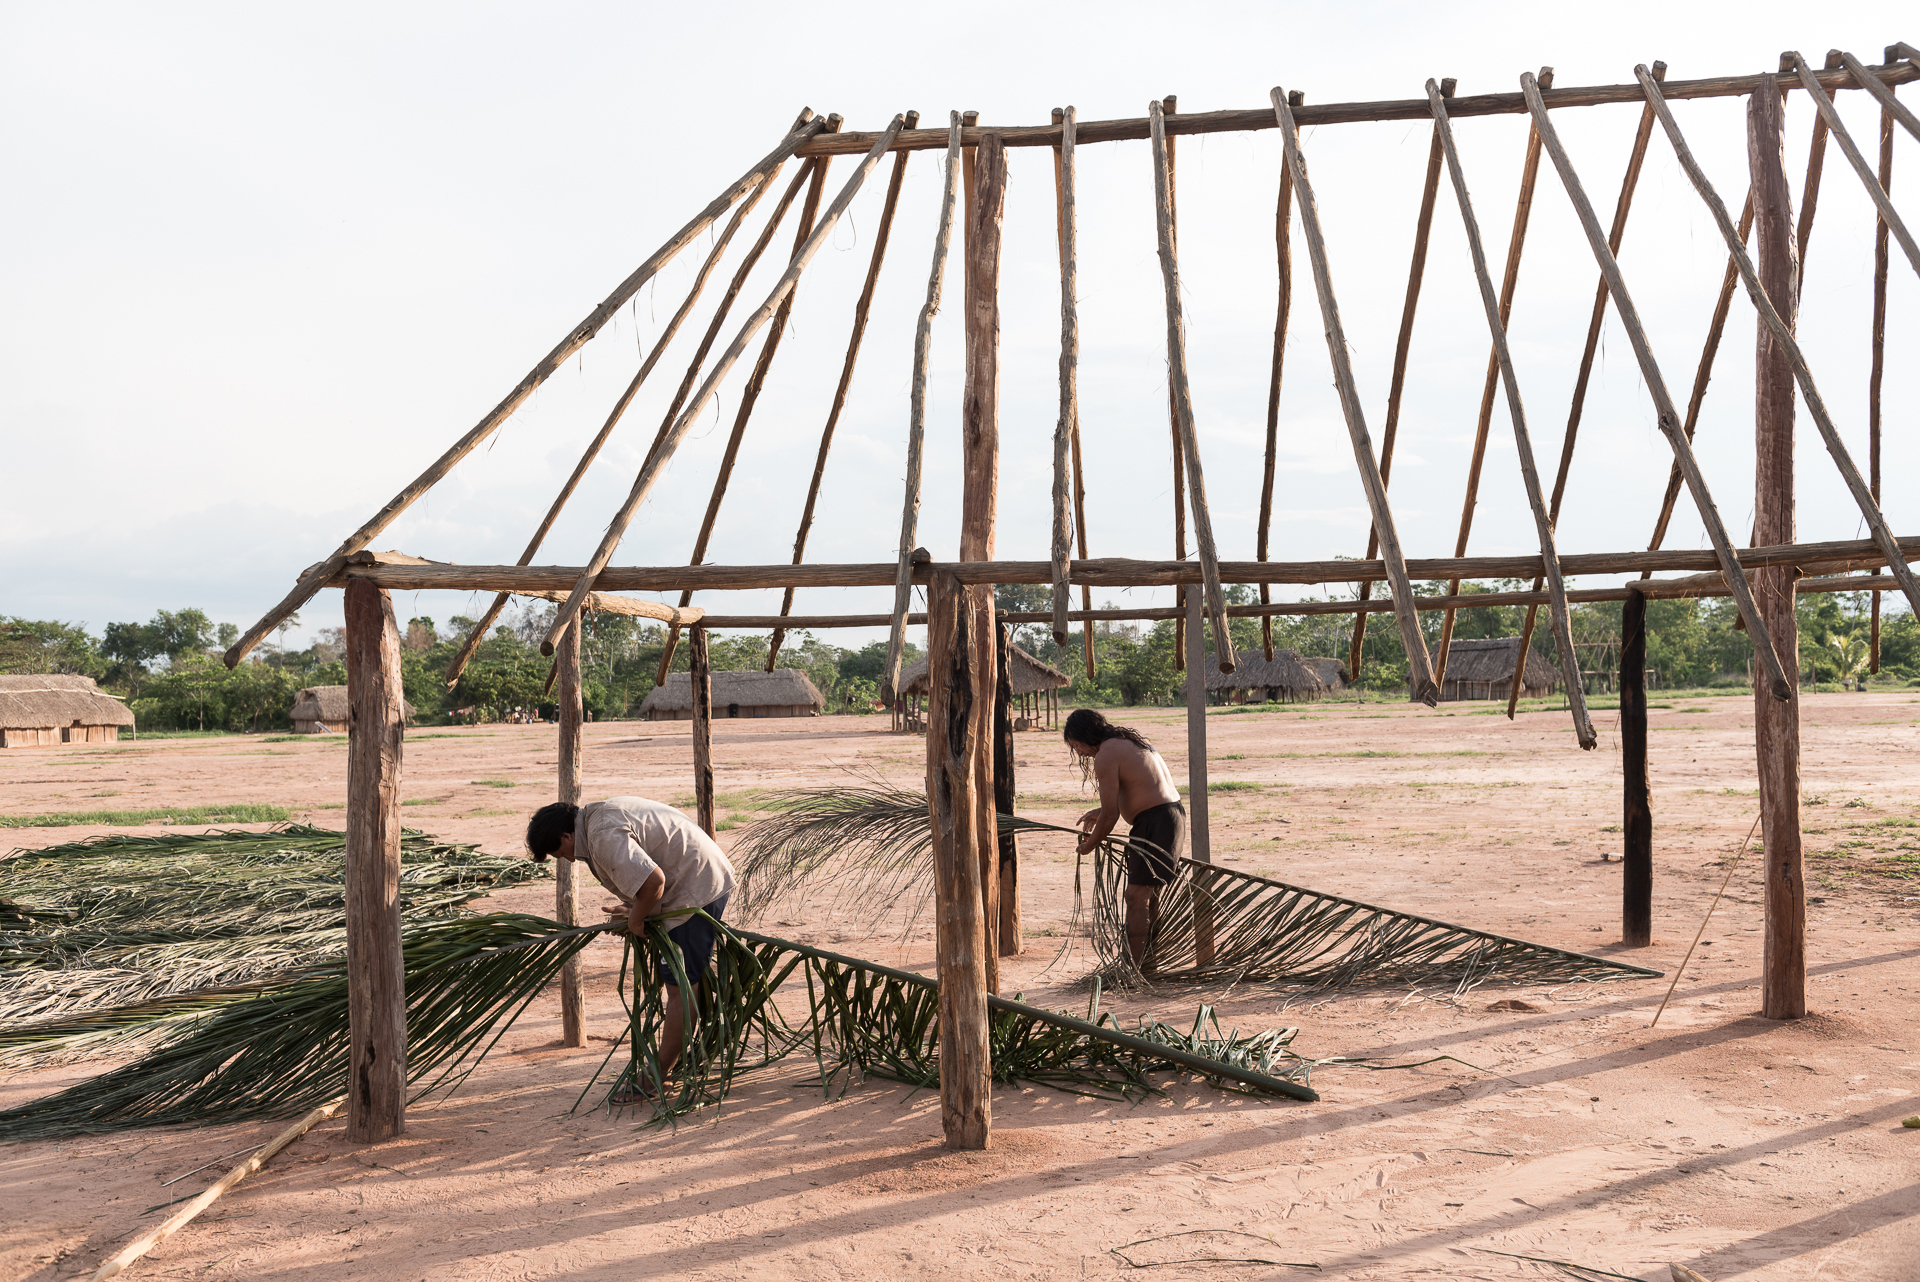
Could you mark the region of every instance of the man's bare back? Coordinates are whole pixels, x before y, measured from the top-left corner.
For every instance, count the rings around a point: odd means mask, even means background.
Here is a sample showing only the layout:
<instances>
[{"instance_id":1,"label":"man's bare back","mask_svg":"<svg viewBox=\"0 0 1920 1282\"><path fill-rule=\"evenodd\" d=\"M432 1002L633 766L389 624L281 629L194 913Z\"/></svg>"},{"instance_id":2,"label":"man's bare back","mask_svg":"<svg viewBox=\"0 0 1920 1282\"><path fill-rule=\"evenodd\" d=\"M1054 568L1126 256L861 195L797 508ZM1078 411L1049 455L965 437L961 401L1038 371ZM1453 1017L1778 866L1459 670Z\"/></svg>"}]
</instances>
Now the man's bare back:
<instances>
[{"instance_id":1,"label":"man's bare back","mask_svg":"<svg viewBox=\"0 0 1920 1282\"><path fill-rule=\"evenodd\" d=\"M1123 820L1130 824L1141 811L1160 805L1179 802L1179 792L1169 770L1159 753L1123 738L1113 737L1092 746L1070 738L1068 744L1077 755L1092 758L1092 770L1098 786L1100 805L1082 816L1078 825L1089 830L1079 844L1082 854L1091 849Z\"/></svg>"}]
</instances>

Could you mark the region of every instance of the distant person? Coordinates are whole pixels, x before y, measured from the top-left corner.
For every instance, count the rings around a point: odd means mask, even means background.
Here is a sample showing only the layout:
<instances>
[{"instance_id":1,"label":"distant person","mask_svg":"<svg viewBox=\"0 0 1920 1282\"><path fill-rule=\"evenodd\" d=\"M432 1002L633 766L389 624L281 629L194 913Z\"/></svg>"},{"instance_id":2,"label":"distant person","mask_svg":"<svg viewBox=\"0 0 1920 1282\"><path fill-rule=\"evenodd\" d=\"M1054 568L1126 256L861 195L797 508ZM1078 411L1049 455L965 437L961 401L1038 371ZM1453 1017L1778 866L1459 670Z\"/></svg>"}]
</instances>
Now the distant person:
<instances>
[{"instance_id":1,"label":"distant person","mask_svg":"<svg viewBox=\"0 0 1920 1282\"><path fill-rule=\"evenodd\" d=\"M1170 880L1186 847L1186 815L1170 770L1149 741L1136 730L1112 724L1098 710L1078 709L1068 716L1063 729L1066 744L1079 758L1083 773L1097 782L1101 805L1082 815L1078 825L1088 830L1078 843L1078 853L1089 853L1124 818L1130 826L1127 854L1127 886L1124 896L1128 948L1135 967L1141 967L1145 957L1155 892Z\"/></svg>"},{"instance_id":2,"label":"distant person","mask_svg":"<svg viewBox=\"0 0 1920 1282\"><path fill-rule=\"evenodd\" d=\"M736 881L735 870L719 846L695 821L673 806L633 795L580 806L557 801L533 813L526 832L526 848L537 862L552 856L585 864L599 882L622 901L605 909L611 916L625 915L630 934L641 936L650 917L679 917L667 936L679 950L686 976L696 986L704 980L715 946L715 921L721 919ZM674 1068L684 1048L688 1005L664 956L657 969L667 995L658 1057L662 1078ZM616 1106L636 1103L653 1095L648 1083L635 1081L609 1098ZM688 912L702 908L706 916Z\"/></svg>"}]
</instances>

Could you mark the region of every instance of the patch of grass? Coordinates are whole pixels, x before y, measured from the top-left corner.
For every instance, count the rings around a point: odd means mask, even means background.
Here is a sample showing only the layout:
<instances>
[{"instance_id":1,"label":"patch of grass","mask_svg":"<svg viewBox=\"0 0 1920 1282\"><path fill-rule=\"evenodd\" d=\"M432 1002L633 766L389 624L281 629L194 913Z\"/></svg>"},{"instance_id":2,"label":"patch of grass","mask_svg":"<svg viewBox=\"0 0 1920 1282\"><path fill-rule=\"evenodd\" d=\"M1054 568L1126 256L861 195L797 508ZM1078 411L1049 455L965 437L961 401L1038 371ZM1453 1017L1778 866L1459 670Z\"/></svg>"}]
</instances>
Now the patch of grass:
<instances>
[{"instance_id":1,"label":"patch of grass","mask_svg":"<svg viewBox=\"0 0 1920 1282\"><path fill-rule=\"evenodd\" d=\"M1889 817L1876 822L1875 826L1881 827L1912 828L1920 827L1920 821L1912 818L1894 817Z\"/></svg>"},{"instance_id":2,"label":"patch of grass","mask_svg":"<svg viewBox=\"0 0 1920 1282\"><path fill-rule=\"evenodd\" d=\"M206 806L48 813L37 815L0 817L0 827L113 826L137 826L155 822L178 824L279 822L290 819L290 811L282 806L244 803Z\"/></svg>"},{"instance_id":3,"label":"patch of grass","mask_svg":"<svg viewBox=\"0 0 1920 1282\"><path fill-rule=\"evenodd\" d=\"M468 739L482 737L498 737L494 732L481 733L456 734L448 733L436 733L405 736L408 743L436 739Z\"/></svg>"},{"instance_id":4,"label":"patch of grass","mask_svg":"<svg viewBox=\"0 0 1920 1282\"><path fill-rule=\"evenodd\" d=\"M469 781L474 786L485 786L497 788L512 788L518 786L517 781L508 779L491 779L479 779Z\"/></svg>"},{"instance_id":5,"label":"patch of grass","mask_svg":"<svg viewBox=\"0 0 1920 1282\"><path fill-rule=\"evenodd\" d=\"M1805 793L1802 799L1804 805L1815 806L1828 804L1829 799L1825 794Z\"/></svg>"},{"instance_id":6,"label":"patch of grass","mask_svg":"<svg viewBox=\"0 0 1920 1282\"><path fill-rule=\"evenodd\" d=\"M1231 754L1220 754L1217 759L1226 760L1244 760L1247 754L1237 753Z\"/></svg>"},{"instance_id":7,"label":"patch of grass","mask_svg":"<svg viewBox=\"0 0 1920 1282\"><path fill-rule=\"evenodd\" d=\"M1236 780L1229 780L1217 782L1209 782L1208 793L1223 792L1255 792L1264 790L1264 785L1252 781Z\"/></svg>"},{"instance_id":8,"label":"patch of grass","mask_svg":"<svg viewBox=\"0 0 1920 1282\"><path fill-rule=\"evenodd\" d=\"M1871 803L1864 799L1856 797L1844 803L1843 808L1871 808Z\"/></svg>"},{"instance_id":9,"label":"patch of grass","mask_svg":"<svg viewBox=\"0 0 1920 1282\"><path fill-rule=\"evenodd\" d=\"M403 800L401 804L405 806L432 805L444 805L447 799L441 798L417 798Z\"/></svg>"},{"instance_id":10,"label":"patch of grass","mask_svg":"<svg viewBox=\"0 0 1920 1282\"><path fill-rule=\"evenodd\" d=\"M510 809L478 809L468 812L467 817L497 817L519 813Z\"/></svg>"},{"instance_id":11,"label":"patch of grass","mask_svg":"<svg viewBox=\"0 0 1920 1282\"><path fill-rule=\"evenodd\" d=\"M286 734L284 735L274 735L262 737L258 742L267 743L280 743L301 741L310 737L305 735Z\"/></svg>"},{"instance_id":12,"label":"patch of grass","mask_svg":"<svg viewBox=\"0 0 1920 1282\"><path fill-rule=\"evenodd\" d=\"M224 730L209 731L191 730L179 730L175 731L149 731L139 732L137 737L142 740L153 739L184 739L199 738L244 737Z\"/></svg>"},{"instance_id":13,"label":"patch of grass","mask_svg":"<svg viewBox=\"0 0 1920 1282\"><path fill-rule=\"evenodd\" d=\"M1622 825L1616 824L1609 824L1601 827L1600 831L1605 832L1622 832Z\"/></svg>"}]
</instances>

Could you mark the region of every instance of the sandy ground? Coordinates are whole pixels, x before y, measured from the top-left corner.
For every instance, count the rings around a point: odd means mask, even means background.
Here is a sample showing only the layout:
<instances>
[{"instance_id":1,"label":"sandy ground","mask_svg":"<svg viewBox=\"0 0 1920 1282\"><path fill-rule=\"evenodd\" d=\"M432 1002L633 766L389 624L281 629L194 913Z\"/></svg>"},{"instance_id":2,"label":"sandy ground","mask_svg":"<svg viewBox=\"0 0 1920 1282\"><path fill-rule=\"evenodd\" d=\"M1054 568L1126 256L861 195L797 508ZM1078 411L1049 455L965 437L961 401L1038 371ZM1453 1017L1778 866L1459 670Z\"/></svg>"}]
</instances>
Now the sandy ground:
<instances>
[{"instance_id":1,"label":"sandy ground","mask_svg":"<svg viewBox=\"0 0 1920 1282\"><path fill-rule=\"evenodd\" d=\"M1305 1276L1276 1263L1174 1263L1208 1256L1317 1265L1326 1278L1561 1276L1534 1255L1657 1280L1678 1260L1710 1278L1920 1278L1920 1132L1899 1125L1920 1110L1920 882L1885 875L1920 859L1920 694L1808 695L1803 708L1811 912L1810 1018L1785 1024L1758 1018L1759 867L1745 860L1658 1029L1647 1028L1665 983L1314 995L1243 986L1220 1003L1240 1027L1297 1025L1303 1054L1461 1059L1403 1071L1319 1070L1320 1104L1257 1101L1178 1081L1137 1108L1033 1089L996 1092L992 1150L967 1156L942 1149L936 1097L874 1082L829 1102L779 1068L748 1079L722 1110L669 1132L569 1109L617 1030L610 942L589 951L592 1044L561 1049L553 1003L540 1001L454 1098L415 1108L404 1139L370 1149L346 1144L341 1121L322 1125L141 1264L136 1274L163 1278L444 1279L1075 1277L1131 1271L1114 1247L1168 1279ZM1672 973L1755 814L1749 701L1655 699L1656 939L1645 951L1619 948L1619 761L1610 712L1599 752L1577 751L1565 715L1319 704L1277 711L1220 709L1208 720L1212 777L1256 786L1213 793L1215 857L1230 865L1559 946L1625 957ZM199 1189L277 1127L254 1124L9 1146L0 1155L0 1280L72 1278L160 1216L145 1209ZM323 825L340 822L345 753L341 743L230 738L9 751L0 757L0 814L213 802L278 802ZM504 853L550 787L552 727L492 727L411 735L403 791L410 823ZM831 784L849 770L915 784L924 749L877 718L721 723L715 741L724 816L751 789ZM1027 952L1006 964L1005 985L1047 1005L1085 1005L1079 961L1049 970L1071 903L1069 849L1035 841L1022 852ZM589 793L688 796L688 727L617 722L588 727ZM921 969L932 962L927 933L872 935L812 904L777 912L771 932ZM1023 810L1066 822L1088 803L1056 737L1019 736ZM1177 1020L1217 992L1162 989L1118 1004ZM1145 709L1135 717L1185 776L1180 713ZM0 1082L0 1105L21 1102L80 1075L65 1069ZM86 834L68 828L10 830L8 845L44 845ZM540 910L551 891L541 882L500 895L502 906Z\"/></svg>"}]
</instances>

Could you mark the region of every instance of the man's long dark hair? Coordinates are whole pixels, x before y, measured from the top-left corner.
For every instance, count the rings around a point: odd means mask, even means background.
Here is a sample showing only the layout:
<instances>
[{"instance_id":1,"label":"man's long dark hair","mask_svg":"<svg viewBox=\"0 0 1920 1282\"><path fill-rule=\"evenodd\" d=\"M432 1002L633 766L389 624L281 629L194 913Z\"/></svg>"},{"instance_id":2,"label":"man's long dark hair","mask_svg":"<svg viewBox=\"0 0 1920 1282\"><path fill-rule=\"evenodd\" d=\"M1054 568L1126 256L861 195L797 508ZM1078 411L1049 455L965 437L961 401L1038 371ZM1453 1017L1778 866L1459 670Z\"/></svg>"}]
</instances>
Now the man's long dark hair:
<instances>
[{"instance_id":1,"label":"man's long dark hair","mask_svg":"<svg viewBox=\"0 0 1920 1282\"><path fill-rule=\"evenodd\" d=\"M1096 709L1081 708L1074 711L1067 718L1063 728L1063 739L1098 749L1101 743L1113 739L1120 739L1131 743L1148 752L1155 752L1154 746L1141 733L1130 727L1115 725ZM1090 779L1092 774L1092 758L1076 757L1084 778Z\"/></svg>"}]
</instances>

